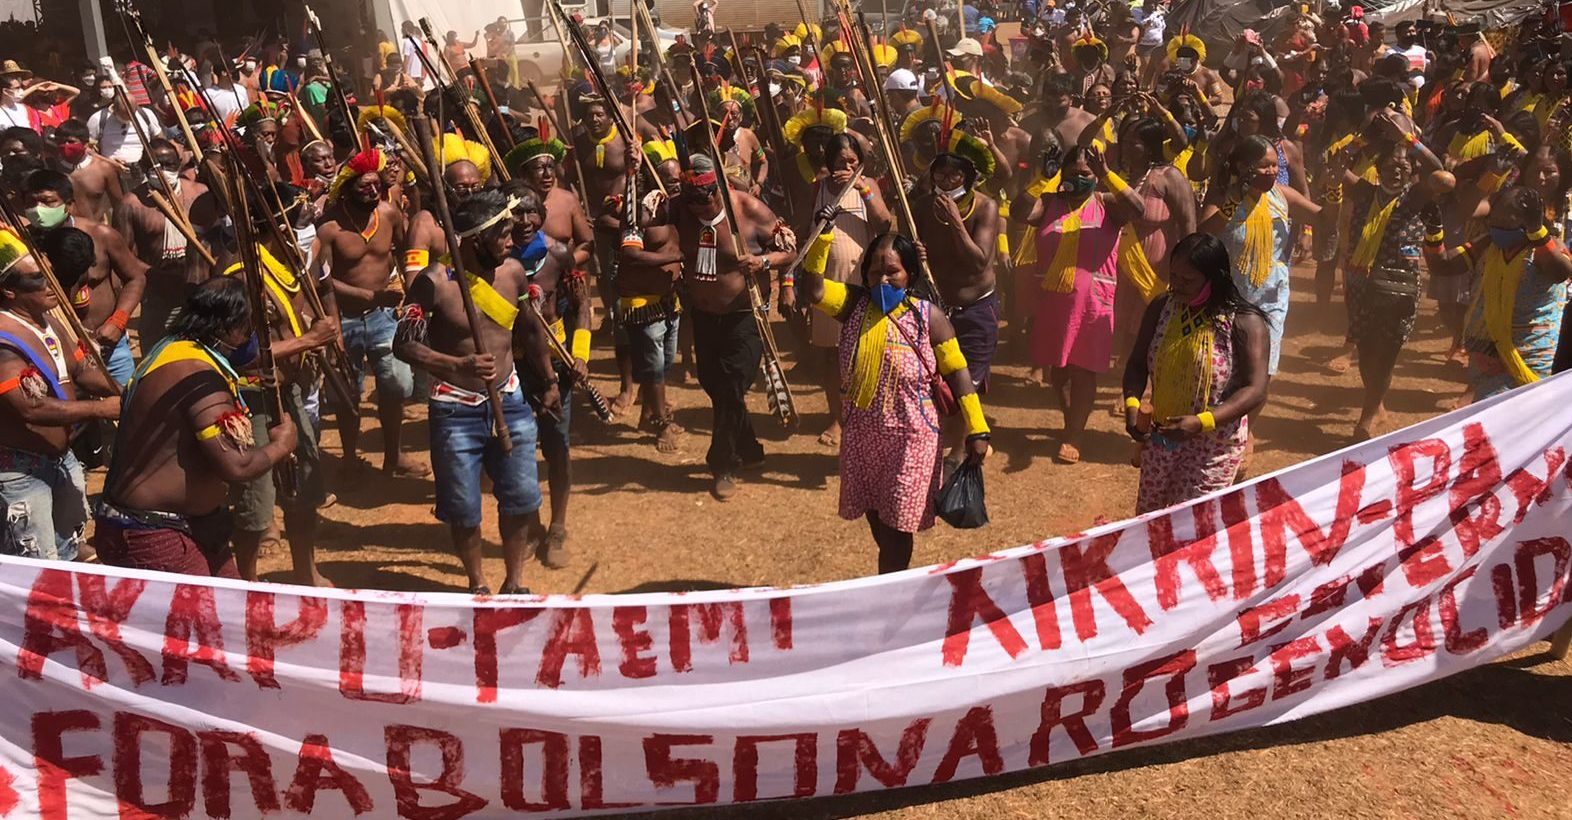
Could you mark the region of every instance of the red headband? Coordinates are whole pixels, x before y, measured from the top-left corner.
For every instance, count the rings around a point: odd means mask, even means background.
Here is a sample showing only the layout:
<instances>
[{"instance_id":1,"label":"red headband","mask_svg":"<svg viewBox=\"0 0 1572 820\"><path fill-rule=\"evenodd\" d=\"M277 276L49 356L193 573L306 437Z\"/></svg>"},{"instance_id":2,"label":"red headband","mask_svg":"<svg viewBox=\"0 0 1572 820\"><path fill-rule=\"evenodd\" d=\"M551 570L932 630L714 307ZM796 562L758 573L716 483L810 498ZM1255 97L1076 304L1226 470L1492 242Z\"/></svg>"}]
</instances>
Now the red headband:
<instances>
[{"instance_id":1,"label":"red headband","mask_svg":"<svg viewBox=\"0 0 1572 820\"><path fill-rule=\"evenodd\" d=\"M702 187L716 184L718 180L716 172L714 170L700 173L696 172L690 172L684 180L684 184L693 187Z\"/></svg>"}]
</instances>

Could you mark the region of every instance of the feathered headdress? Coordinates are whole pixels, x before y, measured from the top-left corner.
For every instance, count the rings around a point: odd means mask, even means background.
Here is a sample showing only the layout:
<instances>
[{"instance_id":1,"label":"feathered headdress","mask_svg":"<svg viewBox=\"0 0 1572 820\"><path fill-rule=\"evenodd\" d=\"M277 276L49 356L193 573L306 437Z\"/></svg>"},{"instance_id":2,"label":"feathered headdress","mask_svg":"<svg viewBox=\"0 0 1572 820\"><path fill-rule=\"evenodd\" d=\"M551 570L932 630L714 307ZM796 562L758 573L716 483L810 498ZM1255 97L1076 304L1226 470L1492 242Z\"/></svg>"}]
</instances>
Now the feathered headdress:
<instances>
[{"instance_id":1,"label":"feathered headdress","mask_svg":"<svg viewBox=\"0 0 1572 820\"><path fill-rule=\"evenodd\" d=\"M543 135L521 141L504 155L503 160L505 166L515 173L521 172L524 167L533 161L542 157L549 157L555 162L560 162L566 154L566 147L563 142L547 135Z\"/></svg>"},{"instance_id":2,"label":"feathered headdress","mask_svg":"<svg viewBox=\"0 0 1572 820\"><path fill-rule=\"evenodd\" d=\"M947 133L940 131L940 141L936 148L938 154L951 154L969 162L976 169L978 183L990 179L996 170L996 162L990 148L979 139L957 128L950 128Z\"/></svg>"},{"instance_id":3,"label":"feathered headdress","mask_svg":"<svg viewBox=\"0 0 1572 820\"><path fill-rule=\"evenodd\" d=\"M632 67L628 65L622 65L616 71L617 76L623 80L624 84L630 86L636 83L639 94L652 94L654 90L653 74L647 65L639 65L637 77L635 77Z\"/></svg>"},{"instance_id":4,"label":"feathered headdress","mask_svg":"<svg viewBox=\"0 0 1572 820\"><path fill-rule=\"evenodd\" d=\"M921 46L924 40L921 34L916 31L906 28L903 23L901 29L893 33L890 37L891 42L897 45L904 45Z\"/></svg>"},{"instance_id":5,"label":"feathered headdress","mask_svg":"<svg viewBox=\"0 0 1572 820\"><path fill-rule=\"evenodd\" d=\"M329 200L335 200L340 195L345 184L366 174L379 173L387 167L387 156L381 151L374 148L367 148L352 156L342 165L328 189Z\"/></svg>"},{"instance_id":6,"label":"feathered headdress","mask_svg":"<svg viewBox=\"0 0 1572 820\"><path fill-rule=\"evenodd\" d=\"M678 159L677 148L674 142L670 140L647 140L642 147L644 152L653 165L657 166L664 162Z\"/></svg>"},{"instance_id":7,"label":"feathered headdress","mask_svg":"<svg viewBox=\"0 0 1572 820\"><path fill-rule=\"evenodd\" d=\"M374 106L365 107L357 118L357 130L364 131L368 125L380 119L386 121L396 127L400 133L409 134L407 122L403 114L395 107L386 105Z\"/></svg>"},{"instance_id":8,"label":"feathered headdress","mask_svg":"<svg viewBox=\"0 0 1572 820\"><path fill-rule=\"evenodd\" d=\"M803 134L808 128L818 126L826 127L836 134L845 132L848 124L847 114L841 109L809 107L788 119L782 126L783 137L791 144L800 146Z\"/></svg>"},{"instance_id":9,"label":"feathered headdress","mask_svg":"<svg viewBox=\"0 0 1572 820\"><path fill-rule=\"evenodd\" d=\"M1022 110L1023 104L994 87L988 85L975 76L958 72L954 80L954 87L961 102L968 104L981 104L991 106L1006 115L1014 114ZM962 108L971 108L973 105L963 105Z\"/></svg>"},{"instance_id":10,"label":"feathered headdress","mask_svg":"<svg viewBox=\"0 0 1572 820\"><path fill-rule=\"evenodd\" d=\"M1182 32L1169 40L1166 47L1166 53L1170 62L1175 61L1181 48L1188 48L1195 51L1197 55L1197 63L1204 63L1206 58L1206 45L1198 36L1186 32Z\"/></svg>"},{"instance_id":11,"label":"feathered headdress","mask_svg":"<svg viewBox=\"0 0 1572 820\"><path fill-rule=\"evenodd\" d=\"M11 274L13 269L22 258L30 254L25 243L18 234L9 228L0 228L0 281L7 279Z\"/></svg>"},{"instance_id":12,"label":"feathered headdress","mask_svg":"<svg viewBox=\"0 0 1572 820\"><path fill-rule=\"evenodd\" d=\"M1102 60L1107 60L1108 48L1105 42L1096 36L1091 30L1085 31L1072 42L1072 52L1085 48L1089 48L1097 50Z\"/></svg>"},{"instance_id":13,"label":"feathered headdress","mask_svg":"<svg viewBox=\"0 0 1572 820\"><path fill-rule=\"evenodd\" d=\"M739 106L745 119L754 113L755 103L753 96L746 90L739 86L727 84L721 86L709 91L706 99L712 115L719 115L723 105L727 103L734 103Z\"/></svg>"},{"instance_id":14,"label":"feathered headdress","mask_svg":"<svg viewBox=\"0 0 1572 820\"><path fill-rule=\"evenodd\" d=\"M490 178L491 170L490 153L483 143L468 140L457 134L451 133L442 133L439 143L434 143L441 155L441 161L444 167L462 160L468 160L476 166L483 182Z\"/></svg>"},{"instance_id":15,"label":"feathered headdress","mask_svg":"<svg viewBox=\"0 0 1572 820\"><path fill-rule=\"evenodd\" d=\"M818 40L822 39L822 28L816 24L799 23L793 31L793 34L798 38L799 43L810 40ZM812 36L810 37L808 33L811 28Z\"/></svg>"},{"instance_id":16,"label":"feathered headdress","mask_svg":"<svg viewBox=\"0 0 1572 820\"><path fill-rule=\"evenodd\" d=\"M888 68L894 65L898 55L897 51L894 47L887 44L880 43L873 46L872 55L876 67L884 67Z\"/></svg>"},{"instance_id":17,"label":"feathered headdress","mask_svg":"<svg viewBox=\"0 0 1572 820\"><path fill-rule=\"evenodd\" d=\"M267 121L277 121L281 112L280 106L270 101L263 99L250 104L237 115L234 124L237 128L249 129Z\"/></svg>"},{"instance_id":18,"label":"feathered headdress","mask_svg":"<svg viewBox=\"0 0 1572 820\"><path fill-rule=\"evenodd\" d=\"M954 120L953 112L948 112L944 106L938 104L936 99L935 104L922 107L909 114L901 124L899 135L899 140L904 143L912 140L917 130L924 122L937 121L946 126L945 119Z\"/></svg>"},{"instance_id":19,"label":"feathered headdress","mask_svg":"<svg viewBox=\"0 0 1572 820\"><path fill-rule=\"evenodd\" d=\"M800 48L803 42L799 36L792 34L783 34L775 43L773 47L772 54L777 57L784 56L786 52L793 48Z\"/></svg>"}]
</instances>

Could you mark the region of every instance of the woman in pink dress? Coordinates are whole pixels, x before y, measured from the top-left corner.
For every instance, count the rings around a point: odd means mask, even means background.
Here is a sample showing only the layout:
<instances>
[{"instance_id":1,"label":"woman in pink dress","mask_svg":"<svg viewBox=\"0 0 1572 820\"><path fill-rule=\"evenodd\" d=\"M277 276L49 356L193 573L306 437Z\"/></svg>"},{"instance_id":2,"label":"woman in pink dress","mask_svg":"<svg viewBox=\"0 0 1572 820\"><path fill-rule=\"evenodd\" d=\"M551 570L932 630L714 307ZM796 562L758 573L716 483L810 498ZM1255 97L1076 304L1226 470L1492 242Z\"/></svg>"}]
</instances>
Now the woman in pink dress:
<instances>
[{"instance_id":1,"label":"woman in pink dress","mask_svg":"<svg viewBox=\"0 0 1572 820\"><path fill-rule=\"evenodd\" d=\"M1079 445L1095 398L1097 375L1109 370L1113 343L1113 324L1119 237L1125 224L1145 216L1145 201L1121 178L1108 169L1102 154L1097 148L1073 146L1062 156L1060 189L1040 197L1026 221L1038 227L1038 259L1044 271L1033 324L1031 353L1034 364L1046 370L1056 403L1064 413L1065 431L1055 459L1065 464L1080 461ZM1096 191L1100 179L1105 190Z\"/></svg>"},{"instance_id":2,"label":"woman in pink dress","mask_svg":"<svg viewBox=\"0 0 1572 820\"><path fill-rule=\"evenodd\" d=\"M932 399L934 373L943 376L959 404L967 426L967 460L981 464L988 451L989 430L951 323L929 299L907 290L911 287L931 296L932 283L920 279L920 248L901 234L883 234L873 239L861 261L860 284L826 280L823 275L835 234L833 230L815 238L802 264L802 275L796 282L800 298L841 322L839 349L843 427L840 463L840 516L846 520L866 519L879 550L879 573L901 571L910 566L914 533L934 525L933 499L940 482L940 418ZM818 219L832 220L840 207L830 203L819 210Z\"/></svg>"}]
</instances>

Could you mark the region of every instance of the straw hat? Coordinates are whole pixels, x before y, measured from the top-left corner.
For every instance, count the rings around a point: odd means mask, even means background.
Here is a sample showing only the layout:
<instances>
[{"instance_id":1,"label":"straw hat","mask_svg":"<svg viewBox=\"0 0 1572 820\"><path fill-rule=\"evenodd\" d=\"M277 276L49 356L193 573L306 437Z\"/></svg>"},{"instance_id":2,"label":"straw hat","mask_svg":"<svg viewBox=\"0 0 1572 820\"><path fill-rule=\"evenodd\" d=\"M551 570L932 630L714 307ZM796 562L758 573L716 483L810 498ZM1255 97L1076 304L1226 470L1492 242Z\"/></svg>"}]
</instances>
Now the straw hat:
<instances>
[{"instance_id":1,"label":"straw hat","mask_svg":"<svg viewBox=\"0 0 1572 820\"><path fill-rule=\"evenodd\" d=\"M22 67L14 59L7 59L0 63L0 78L15 76L19 77L24 80L31 78L34 73Z\"/></svg>"}]
</instances>

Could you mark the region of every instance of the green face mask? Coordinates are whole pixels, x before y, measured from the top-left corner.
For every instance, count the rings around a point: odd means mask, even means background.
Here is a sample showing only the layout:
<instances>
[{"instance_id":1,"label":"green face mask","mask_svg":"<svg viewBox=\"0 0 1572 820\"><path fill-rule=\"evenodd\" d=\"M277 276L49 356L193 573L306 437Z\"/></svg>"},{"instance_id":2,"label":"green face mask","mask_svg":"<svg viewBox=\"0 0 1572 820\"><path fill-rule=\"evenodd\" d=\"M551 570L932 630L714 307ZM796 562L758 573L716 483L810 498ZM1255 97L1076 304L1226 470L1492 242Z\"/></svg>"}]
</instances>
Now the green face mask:
<instances>
[{"instance_id":1,"label":"green face mask","mask_svg":"<svg viewBox=\"0 0 1572 820\"><path fill-rule=\"evenodd\" d=\"M36 224L45 229L57 227L67 220L67 207L63 205L58 206L35 206L27 211L29 218Z\"/></svg>"},{"instance_id":2,"label":"green face mask","mask_svg":"<svg viewBox=\"0 0 1572 820\"><path fill-rule=\"evenodd\" d=\"M1062 180L1061 185L1062 190L1073 195L1083 195L1091 193L1096 185L1096 179L1089 177L1070 177Z\"/></svg>"}]
</instances>

